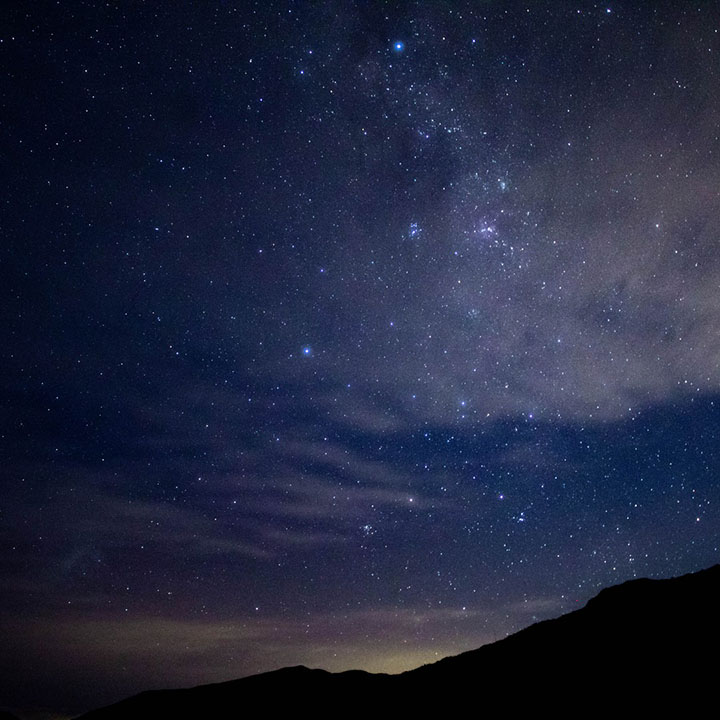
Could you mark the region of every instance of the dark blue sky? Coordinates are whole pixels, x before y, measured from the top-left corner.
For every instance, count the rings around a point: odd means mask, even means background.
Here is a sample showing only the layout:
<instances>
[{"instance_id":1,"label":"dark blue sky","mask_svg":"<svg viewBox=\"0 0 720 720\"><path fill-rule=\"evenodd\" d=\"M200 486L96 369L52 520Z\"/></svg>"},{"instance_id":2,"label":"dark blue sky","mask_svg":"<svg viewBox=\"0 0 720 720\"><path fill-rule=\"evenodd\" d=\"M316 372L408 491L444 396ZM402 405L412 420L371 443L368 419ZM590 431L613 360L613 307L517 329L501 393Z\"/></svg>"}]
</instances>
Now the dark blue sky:
<instances>
[{"instance_id":1,"label":"dark blue sky","mask_svg":"<svg viewBox=\"0 0 720 720\"><path fill-rule=\"evenodd\" d=\"M2 492L0 534L2 675L8 678L0 704L73 713L149 688L214 682L291 664L398 671L482 644L583 603L602 587L638 576L668 577L718 562L720 431L720 82L720 12L713 2L409 2L109 3L35 3L3 10L0 101L6 186L2 214Z\"/></svg>"}]
</instances>

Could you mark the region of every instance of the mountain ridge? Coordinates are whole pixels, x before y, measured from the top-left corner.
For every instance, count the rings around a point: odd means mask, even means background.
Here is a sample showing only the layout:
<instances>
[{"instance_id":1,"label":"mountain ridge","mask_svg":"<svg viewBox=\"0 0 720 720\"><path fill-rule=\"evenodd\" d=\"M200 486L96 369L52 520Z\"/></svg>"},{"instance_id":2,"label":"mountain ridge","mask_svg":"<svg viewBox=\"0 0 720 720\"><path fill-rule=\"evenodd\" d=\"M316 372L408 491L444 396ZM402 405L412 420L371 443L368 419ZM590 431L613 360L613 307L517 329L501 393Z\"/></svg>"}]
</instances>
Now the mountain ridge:
<instances>
[{"instance_id":1,"label":"mountain ridge","mask_svg":"<svg viewBox=\"0 0 720 720\"><path fill-rule=\"evenodd\" d=\"M225 709L259 701L266 709L292 711L308 705L318 717L392 711L440 712L480 691L485 694L485 709L502 710L504 701L529 709L538 703L570 711L577 703L591 701L595 709L619 707L647 711L698 702L710 694L718 667L714 655L720 639L720 564L695 573L662 580L641 578L603 589L583 607L553 619L541 621L493 643L395 675L376 674L354 669L336 674L299 665L226 682L175 690L150 690L110 706L83 714L76 720L114 720L154 716L190 718L227 713Z\"/></svg>"}]
</instances>

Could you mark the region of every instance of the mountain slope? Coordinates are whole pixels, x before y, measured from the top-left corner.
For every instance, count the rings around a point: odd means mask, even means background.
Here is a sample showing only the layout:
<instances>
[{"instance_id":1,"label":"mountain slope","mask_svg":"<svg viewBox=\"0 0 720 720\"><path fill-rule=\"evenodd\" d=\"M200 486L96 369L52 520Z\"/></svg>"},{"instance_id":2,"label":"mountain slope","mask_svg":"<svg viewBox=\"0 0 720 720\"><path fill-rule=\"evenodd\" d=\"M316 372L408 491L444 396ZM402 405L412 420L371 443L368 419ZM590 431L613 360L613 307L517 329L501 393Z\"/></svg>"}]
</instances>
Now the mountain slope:
<instances>
[{"instance_id":1,"label":"mountain slope","mask_svg":"<svg viewBox=\"0 0 720 720\"><path fill-rule=\"evenodd\" d=\"M441 713L468 705L486 713L508 710L551 709L589 714L666 710L671 707L699 708L711 698L718 671L717 653L720 636L720 564L701 572L667 580L635 580L604 590L583 608L556 619L541 622L493 644L395 676L370 674L358 670L336 674L301 667L288 668L225 683L181 690L147 692L82 716L82 720L116 720L120 718L163 717L186 718L239 716L257 708L271 712L311 712L316 717L354 716L402 712Z\"/></svg>"}]
</instances>

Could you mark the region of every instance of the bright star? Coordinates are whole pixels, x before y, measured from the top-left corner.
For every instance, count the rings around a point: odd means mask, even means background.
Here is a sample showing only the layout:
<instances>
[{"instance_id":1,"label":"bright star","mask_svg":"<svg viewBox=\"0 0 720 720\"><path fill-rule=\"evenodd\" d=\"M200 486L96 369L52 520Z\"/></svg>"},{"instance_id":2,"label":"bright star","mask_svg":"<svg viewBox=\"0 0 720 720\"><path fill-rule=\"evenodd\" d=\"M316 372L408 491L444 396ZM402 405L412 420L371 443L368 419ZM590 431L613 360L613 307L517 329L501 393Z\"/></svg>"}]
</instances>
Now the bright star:
<instances>
[{"instance_id":1,"label":"bright star","mask_svg":"<svg viewBox=\"0 0 720 720\"><path fill-rule=\"evenodd\" d=\"M401 53L405 50L405 46L404 42L400 41L395 41L393 44L393 48L396 53Z\"/></svg>"}]
</instances>

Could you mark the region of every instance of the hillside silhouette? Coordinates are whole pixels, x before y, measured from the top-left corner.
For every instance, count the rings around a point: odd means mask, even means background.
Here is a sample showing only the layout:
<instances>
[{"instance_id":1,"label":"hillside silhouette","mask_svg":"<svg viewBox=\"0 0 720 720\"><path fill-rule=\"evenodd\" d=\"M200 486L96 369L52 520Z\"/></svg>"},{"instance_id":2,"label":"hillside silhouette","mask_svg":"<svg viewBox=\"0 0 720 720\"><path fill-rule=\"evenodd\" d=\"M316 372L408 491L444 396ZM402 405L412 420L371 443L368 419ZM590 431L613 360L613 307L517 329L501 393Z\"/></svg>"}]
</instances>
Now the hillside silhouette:
<instances>
[{"instance_id":1,"label":"hillside silhouette","mask_svg":"<svg viewBox=\"0 0 720 720\"><path fill-rule=\"evenodd\" d=\"M312 717L383 716L398 712L423 714L457 712L487 713L543 710L588 716L636 712L705 712L713 699L718 670L720 590L720 564L701 572L665 580L636 579L601 591L585 607L555 619L540 622L492 644L397 675L372 674L360 670L337 673L297 666L223 683L187 689L146 692L81 716L82 720L110 720L152 717L183 718L239 717L247 713L309 713Z\"/></svg>"}]
</instances>

